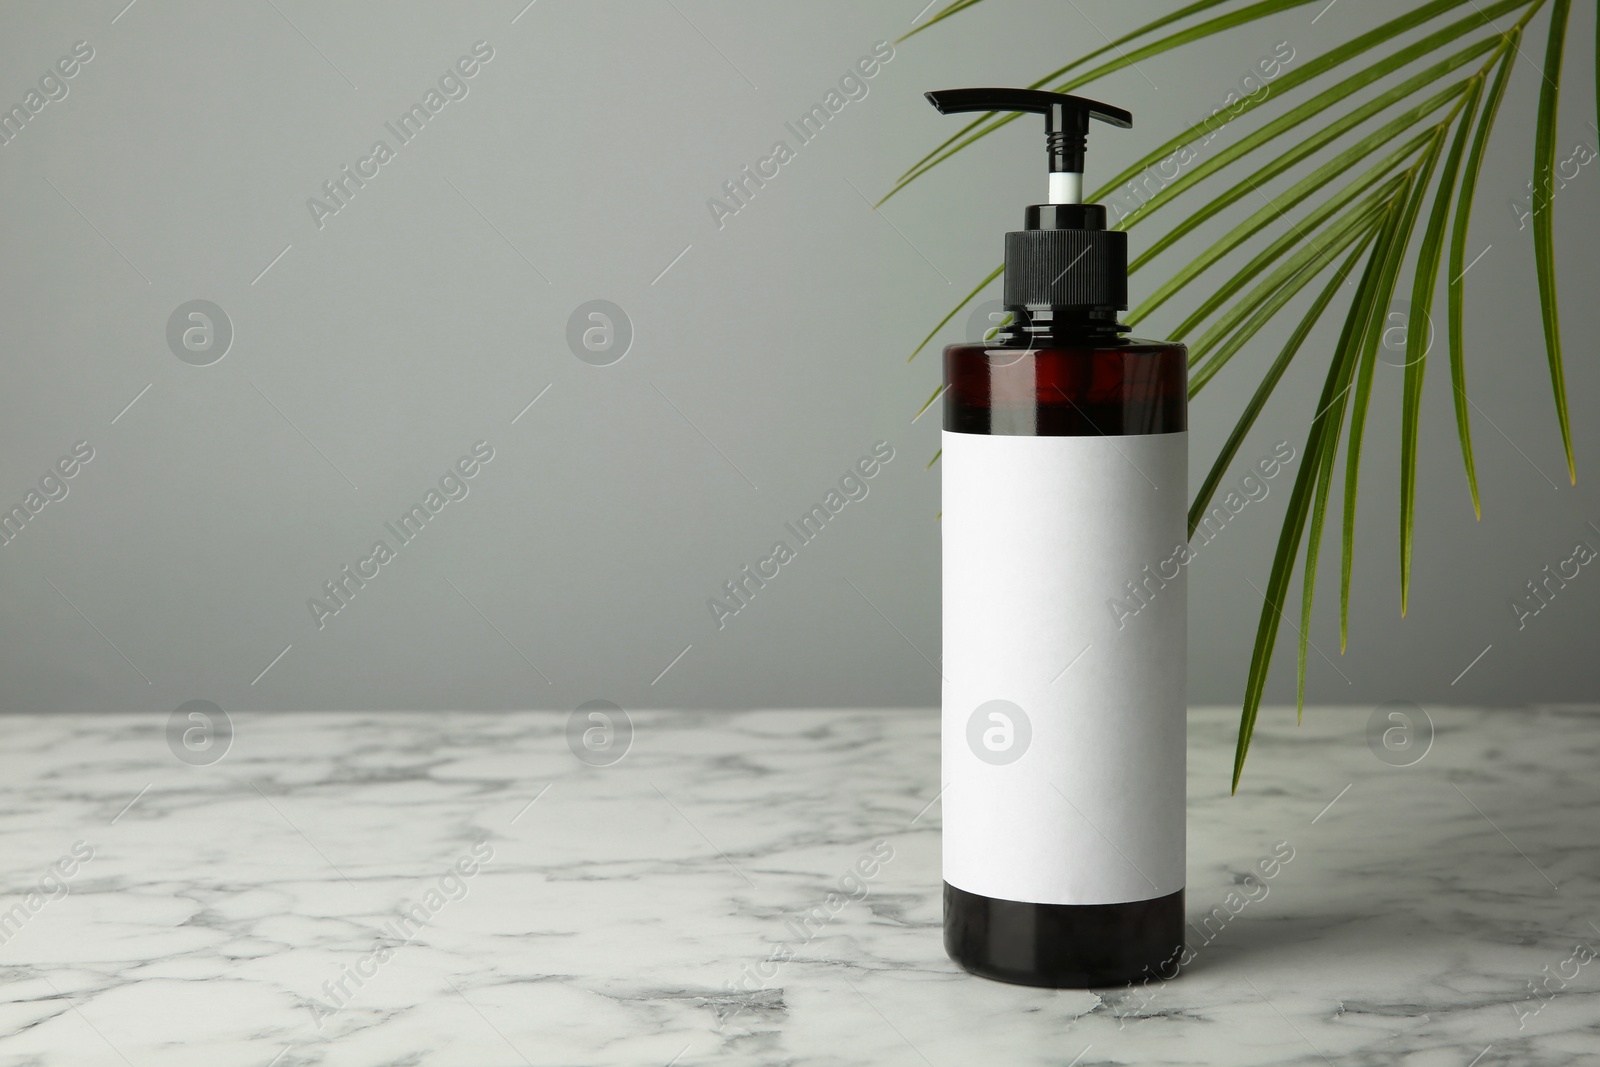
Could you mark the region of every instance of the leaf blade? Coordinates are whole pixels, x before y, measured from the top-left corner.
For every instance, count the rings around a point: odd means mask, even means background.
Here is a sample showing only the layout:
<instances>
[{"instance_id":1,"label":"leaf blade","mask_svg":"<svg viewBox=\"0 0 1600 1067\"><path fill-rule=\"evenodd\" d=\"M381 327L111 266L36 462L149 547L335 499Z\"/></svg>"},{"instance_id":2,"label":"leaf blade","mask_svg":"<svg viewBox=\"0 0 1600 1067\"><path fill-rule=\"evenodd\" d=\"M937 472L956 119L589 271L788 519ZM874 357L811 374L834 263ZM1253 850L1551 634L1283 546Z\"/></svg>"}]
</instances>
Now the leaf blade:
<instances>
[{"instance_id":1,"label":"leaf blade","mask_svg":"<svg viewBox=\"0 0 1600 1067\"><path fill-rule=\"evenodd\" d=\"M1535 261L1547 358L1559 424L1571 483L1576 484L1575 461L1570 428L1557 304L1553 227L1553 195L1547 195L1542 210L1537 209L1542 168L1546 177L1553 173L1555 163L1557 115L1563 48L1571 0L1553 0L1535 136L1534 180L1535 196L1534 233Z\"/></svg>"},{"instance_id":2,"label":"leaf blade","mask_svg":"<svg viewBox=\"0 0 1600 1067\"><path fill-rule=\"evenodd\" d=\"M1307 438L1304 458L1290 496L1268 580L1248 673L1232 776L1232 791L1236 793L1261 702L1281 619L1283 598L1297 557L1310 503L1312 480L1320 466L1319 448L1323 422L1334 399L1342 394L1341 383L1348 375L1350 365L1349 346L1343 346L1331 363Z\"/></svg>"},{"instance_id":3,"label":"leaf blade","mask_svg":"<svg viewBox=\"0 0 1600 1067\"><path fill-rule=\"evenodd\" d=\"M912 361L954 317L984 289L1004 273L1004 264L991 271L963 300L950 310L919 344L907 358L908 363Z\"/></svg>"},{"instance_id":4,"label":"leaf blade","mask_svg":"<svg viewBox=\"0 0 1600 1067\"><path fill-rule=\"evenodd\" d=\"M894 43L898 44L969 7L974 6L983 0L951 0L951 2L932 18L897 38Z\"/></svg>"},{"instance_id":5,"label":"leaf blade","mask_svg":"<svg viewBox=\"0 0 1600 1067\"><path fill-rule=\"evenodd\" d=\"M1434 134L1428 153L1413 168L1409 177L1410 185L1403 206L1394 218L1395 228L1387 236L1387 245L1363 336L1351 416L1351 429L1347 447L1341 556L1340 615L1341 654L1346 647L1350 580L1353 570L1353 541L1358 497L1360 457L1378 347L1382 336L1384 320L1379 310L1391 301L1398 276L1442 140L1442 129Z\"/></svg>"},{"instance_id":6,"label":"leaf blade","mask_svg":"<svg viewBox=\"0 0 1600 1067\"><path fill-rule=\"evenodd\" d=\"M1511 29L1502 45L1498 69L1481 112L1463 172L1453 221L1448 270L1450 281L1447 287L1447 323L1453 404L1466 475L1476 517L1481 519L1481 506L1472 447L1464 362L1464 299L1465 255L1474 196L1483 157L1507 85L1522 33L1522 26Z\"/></svg>"},{"instance_id":7,"label":"leaf blade","mask_svg":"<svg viewBox=\"0 0 1600 1067\"><path fill-rule=\"evenodd\" d=\"M1432 312L1453 192L1469 133L1481 98L1483 83L1480 77L1474 80L1462 108L1456 133L1442 169L1426 229L1423 234L1414 271L1406 343L1406 361L1402 391L1400 539L1401 615L1406 615L1411 575L1417 481L1417 460L1420 432L1421 401L1428 353L1433 343Z\"/></svg>"},{"instance_id":8,"label":"leaf blade","mask_svg":"<svg viewBox=\"0 0 1600 1067\"><path fill-rule=\"evenodd\" d=\"M1409 184L1398 184L1389 202L1359 286L1348 311L1335 352L1335 362L1349 361L1353 368L1359 367L1374 314L1385 268L1391 255L1392 241L1401 204L1409 193ZM1315 480L1316 494L1311 514L1311 529L1303 578L1301 623L1296 663L1297 723L1303 718L1305 674L1310 623L1328 493L1332 482L1332 465L1337 443L1337 432L1329 436L1328 422L1324 420L1322 436L1318 439L1318 459ZM1346 374L1344 388L1324 406L1320 414L1337 405L1338 426L1342 426L1352 382Z\"/></svg>"}]
</instances>

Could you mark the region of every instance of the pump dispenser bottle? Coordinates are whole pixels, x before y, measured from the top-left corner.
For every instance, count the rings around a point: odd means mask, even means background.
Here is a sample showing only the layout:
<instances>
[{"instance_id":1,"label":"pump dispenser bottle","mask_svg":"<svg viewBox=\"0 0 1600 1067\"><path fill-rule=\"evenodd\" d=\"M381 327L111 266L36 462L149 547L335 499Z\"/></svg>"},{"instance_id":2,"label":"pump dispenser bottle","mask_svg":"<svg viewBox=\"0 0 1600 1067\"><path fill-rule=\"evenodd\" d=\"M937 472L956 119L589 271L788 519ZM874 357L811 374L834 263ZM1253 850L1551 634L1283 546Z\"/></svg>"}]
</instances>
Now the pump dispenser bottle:
<instances>
[{"instance_id":1,"label":"pump dispenser bottle","mask_svg":"<svg viewBox=\"0 0 1600 1067\"><path fill-rule=\"evenodd\" d=\"M1049 165L1048 202L1027 207L1024 229L1005 236L1004 303L1012 318L993 339L945 348L942 438L943 636L942 751L945 949L972 974L1048 988L1103 986L1174 976L1183 947L1185 870L1187 462L1186 351L1182 345L1129 338L1116 313L1127 307L1127 235L1106 229L1105 207L1080 202L1089 119L1130 128L1127 111L1081 98L1036 90L977 88L926 93L940 113L1014 111L1045 116Z\"/></svg>"}]
</instances>

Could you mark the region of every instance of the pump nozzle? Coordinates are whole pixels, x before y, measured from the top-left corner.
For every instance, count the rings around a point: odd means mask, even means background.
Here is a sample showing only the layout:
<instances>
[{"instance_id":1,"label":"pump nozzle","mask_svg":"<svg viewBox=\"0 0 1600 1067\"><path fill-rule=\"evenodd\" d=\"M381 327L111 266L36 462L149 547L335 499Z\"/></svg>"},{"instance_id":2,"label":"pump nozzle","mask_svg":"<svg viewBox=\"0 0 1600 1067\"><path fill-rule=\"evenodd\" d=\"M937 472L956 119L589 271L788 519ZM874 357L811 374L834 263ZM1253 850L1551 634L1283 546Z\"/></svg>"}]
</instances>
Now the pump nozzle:
<instances>
[{"instance_id":1,"label":"pump nozzle","mask_svg":"<svg viewBox=\"0 0 1600 1067\"><path fill-rule=\"evenodd\" d=\"M1081 204L1084 161L1089 119L1094 118L1122 128L1132 127L1132 115L1126 110L1081 97L1039 90L1004 88L968 88L926 92L925 97L942 114L981 111L1009 111L1045 115L1049 158L1049 204Z\"/></svg>"},{"instance_id":2,"label":"pump nozzle","mask_svg":"<svg viewBox=\"0 0 1600 1067\"><path fill-rule=\"evenodd\" d=\"M1053 320L1091 323L1107 329L1126 330L1115 323L1116 312L1127 305L1127 237L1123 231L1107 230L1105 206L1083 203L1082 183L1088 125L1091 117L1124 128L1132 127L1132 114L1122 109L1080 97L1038 90L1002 88L967 88L926 92L926 98L940 113L1010 111L1045 115L1050 168L1049 203L1027 206L1023 230L1006 233L1004 304L1033 320L1047 313Z\"/></svg>"}]
</instances>

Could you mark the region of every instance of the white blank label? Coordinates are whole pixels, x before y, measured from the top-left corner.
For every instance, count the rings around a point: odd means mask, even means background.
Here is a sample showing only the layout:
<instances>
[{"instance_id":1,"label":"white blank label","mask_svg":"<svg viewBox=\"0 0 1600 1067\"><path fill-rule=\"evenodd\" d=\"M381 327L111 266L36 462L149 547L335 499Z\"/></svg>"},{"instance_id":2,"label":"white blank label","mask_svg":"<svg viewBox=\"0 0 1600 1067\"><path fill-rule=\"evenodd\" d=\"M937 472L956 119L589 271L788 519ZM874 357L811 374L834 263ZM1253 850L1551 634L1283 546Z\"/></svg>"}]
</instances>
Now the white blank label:
<instances>
[{"instance_id":1,"label":"white blank label","mask_svg":"<svg viewBox=\"0 0 1600 1067\"><path fill-rule=\"evenodd\" d=\"M1104 904L1156 898L1182 889L1185 876L1187 433L1106 437L1034 437L943 432L943 674L942 740L944 879L956 888L991 897L1033 903Z\"/></svg>"}]
</instances>

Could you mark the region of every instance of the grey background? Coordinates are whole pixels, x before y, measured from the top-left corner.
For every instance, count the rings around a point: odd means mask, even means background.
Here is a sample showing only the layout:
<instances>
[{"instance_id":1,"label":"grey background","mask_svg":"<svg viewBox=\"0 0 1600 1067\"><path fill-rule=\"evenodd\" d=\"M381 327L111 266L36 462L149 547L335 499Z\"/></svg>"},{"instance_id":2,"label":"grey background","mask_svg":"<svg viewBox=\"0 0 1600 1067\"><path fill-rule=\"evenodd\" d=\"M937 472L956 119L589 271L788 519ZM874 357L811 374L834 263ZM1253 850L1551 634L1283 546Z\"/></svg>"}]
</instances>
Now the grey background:
<instances>
[{"instance_id":1,"label":"grey background","mask_svg":"<svg viewBox=\"0 0 1600 1067\"><path fill-rule=\"evenodd\" d=\"M954 127L920 99L925 88L1028 81L1164 9L1158 2L989 2L903 44L856 100L719 231L705 201L776 141L872 44L908 30L922 1L790 5L678 0L417 3L103 1L10 3L0 13L0 98L9 108L80 38L96 56L0 155L1 499L9 509L80 439L96 456L0 555L0 649L4 710L167 709L200 697L233 709L573 707L595 697L630 706L934 705L939 635L936 416L910 419L938 381L937 349L905 364L914 342L999 259L1001 236L1043 192L1039 131L1018 122L873 212L866 203ZM1307 691L1312 702L1594 700L1600 576L1588 568L1520 632L1509 599L1598 531L1594 277L1600 165L1590 164L1555 203L1579 486L1567 485L1539 333L1530 237L1506 206L1527 182L1544 16L1532 26L1479 192L1468 312L1469 372L1485 516L1474 523L1461 467L1441 347L1428 374L1411 616L1398 617L1398 371L1380 366L1364 472L1349 651L1337 653L1337 541L1327 543ZM1344 0L1319 17L1313 5L1108 78L1091 90L1136 112L1136 130L1095 134L1090 186L1214 106L1281 39L1304 61L1382 19L1390 5ZM1191 700L1238 700L1290 474L1230 526L1191 568ZM822 536L719 632L705 604L880 439L896 456ZM496 451L469 489L320 631L306 604L479 439ZM495 53L456 100L319 231L305 205L479 39ZM1244 462L1303 438L1337 323L1329 318L1241 452ZM1191 483L1197 485L1281 331L1258 338L1193 406ZM1595 144L1591 9L1577 10L1570 33L1559 145ZM635 330L627 357L602 368L575 359L564 338L572 309L593 298L620 304ZM196 368L167 349L168 315L193 298L220 304L236 333L225 359ZM1285 631L1268 699L1292 699L1292 632ZM1140 327L1150 337L1178 321L1169 312ZM1167 223L1133 231L1136 249Z\"/></svg>"}]
</instances>

